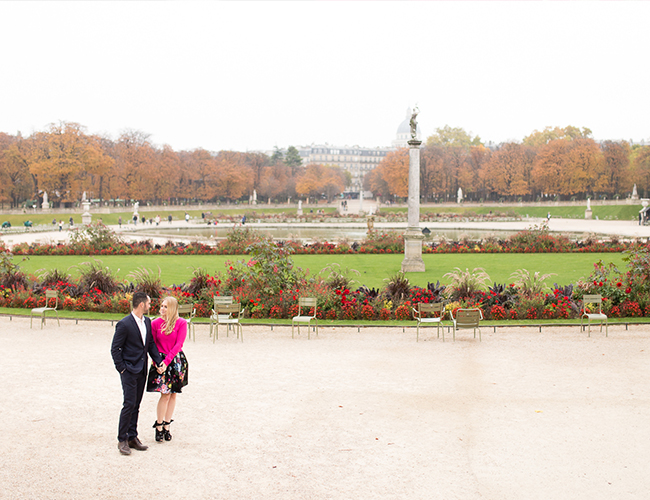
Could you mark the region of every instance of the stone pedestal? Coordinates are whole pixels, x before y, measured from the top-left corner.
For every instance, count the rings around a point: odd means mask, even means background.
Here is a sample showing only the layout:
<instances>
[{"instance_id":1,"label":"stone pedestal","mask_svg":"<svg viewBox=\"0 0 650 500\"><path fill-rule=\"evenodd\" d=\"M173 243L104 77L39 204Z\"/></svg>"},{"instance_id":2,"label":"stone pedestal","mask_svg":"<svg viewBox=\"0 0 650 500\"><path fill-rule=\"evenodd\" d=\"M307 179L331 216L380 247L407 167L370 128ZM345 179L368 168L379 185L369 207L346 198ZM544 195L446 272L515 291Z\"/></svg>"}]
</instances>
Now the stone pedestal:
<instances>
[{"instance_id":1,"label":"stone pedestal","mask_svg":"<svg viewBox=\"0 0 650 500\"><path fill-rule=\"evenodd\" d=\"M404 243L405 257L401 265L401 271L405 273L408 272L425 272L425 265L422 258L422 247L424 236L419 229L412 230L410 227L404 234Z\"/></svg>"},{"instance_id":2,"label":"stone pedestal","mask_svg":"<svg viewBox=\"0 0 650 500\"><path fill-rule=\"evenodd\" d=\"M90 224L92 221L92 216L89 211L90 207L90 202L86 201L83 201L82 204L83 211L82 216L82 223L86 225Z\"/></svg>"},{"instance_id":3,"label":"stone pedestal","mask_svg":"<svg viewBox=\"0 0 650 500\"><path fill-rule=\"evenodd\" d=\"M587 209L586 211L585 209L585 219L589 219L588 220L592 219L592 211L591 209Z\"/></svg>"},{"instance_id":4,"label":"stone pedestal","mask_svg":"<svg viewBox=\"0 0 650 500\"><path fill-rule=\"evenodd\" d=\"M402 272L425 272L425 265L422 259L422 245L424 237L419 227L420 209L420 149L421 141L415 139L408 141L409 147L409 179L408 202L408 227L404 234L405 244L404 248L405 256L401 266Z\"/></svg>"}]
</instances>

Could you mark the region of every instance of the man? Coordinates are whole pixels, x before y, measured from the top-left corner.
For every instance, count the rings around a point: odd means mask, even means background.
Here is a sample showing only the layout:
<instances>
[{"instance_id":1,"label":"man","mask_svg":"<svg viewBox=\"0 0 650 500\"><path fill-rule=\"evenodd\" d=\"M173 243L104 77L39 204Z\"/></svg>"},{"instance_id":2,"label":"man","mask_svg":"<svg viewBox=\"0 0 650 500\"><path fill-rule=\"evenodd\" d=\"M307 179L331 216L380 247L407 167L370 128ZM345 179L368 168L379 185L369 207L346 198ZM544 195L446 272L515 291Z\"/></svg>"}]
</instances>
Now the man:
<instances>
[{"instance_id":1,"label":"man","mask_svg":"<svg viewBox=\"0 0 650 500\"><path fill-rule=\"evenodd\" d=\"M139 291L133 294L132 305L132 312L117 323L111 349L111 354L116 368L120 374L124 397L122 410L120 414L118 433L118 448L121 454L131 455L131 448L142 451L146 450L148 446L142 444L138 437L137 427L139 410L146 382L148 364L147 357L147 352L156 364L161 366L163 361L153 339L151 321L145 314L149 312L151 301L147 294Z\"/></svg>"}]
</instances>

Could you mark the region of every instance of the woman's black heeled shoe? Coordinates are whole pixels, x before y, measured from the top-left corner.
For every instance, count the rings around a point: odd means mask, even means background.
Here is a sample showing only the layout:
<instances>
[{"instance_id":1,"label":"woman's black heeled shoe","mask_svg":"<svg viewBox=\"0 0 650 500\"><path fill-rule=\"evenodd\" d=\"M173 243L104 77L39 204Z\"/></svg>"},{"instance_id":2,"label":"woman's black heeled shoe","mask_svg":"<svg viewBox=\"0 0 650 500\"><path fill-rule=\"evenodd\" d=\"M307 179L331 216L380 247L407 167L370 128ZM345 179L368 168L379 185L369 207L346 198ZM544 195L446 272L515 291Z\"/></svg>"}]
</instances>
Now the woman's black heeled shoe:
<instances>
[{"instance_id":1,"label":"woman's black heeled shoe","mask_svg":"<svg viewBox=\"0 0 650 500\"><path fill-rule=\"evenodd\" d=\"M170 441L172 440L172 436L169 430L170 429L166 429L163 427L164 440L166 441ZM163 426L168 426L174 421L173 419L169 422L163 421Z\"/></svg>"},{"instance_id":2,"label":"woman's black heeled shoe","mask_svg":"<svg viewBox=\"0 0 650 500\"><path fill-rule=\"evenodd\" d=\"M165 423L163 420L163 423L158 423L158 421L155 421L153 428L155 428L155 441L160 442L162 442L165 437L165 432L162 428ZM158 427L161 427L161 430L158 430Z\"/></svg>"}]
</instances>

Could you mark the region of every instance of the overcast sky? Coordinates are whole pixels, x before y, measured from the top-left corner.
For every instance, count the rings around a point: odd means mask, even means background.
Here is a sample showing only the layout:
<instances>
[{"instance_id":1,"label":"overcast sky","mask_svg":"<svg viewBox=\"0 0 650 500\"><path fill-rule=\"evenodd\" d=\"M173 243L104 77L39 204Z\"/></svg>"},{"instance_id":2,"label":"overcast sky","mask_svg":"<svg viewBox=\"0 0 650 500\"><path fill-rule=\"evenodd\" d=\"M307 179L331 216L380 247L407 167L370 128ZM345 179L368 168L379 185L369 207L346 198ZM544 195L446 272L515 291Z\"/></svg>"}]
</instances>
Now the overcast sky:
<instances>
[{"instance_id":1,"label":"overcast sky","mask_svg":"<svg viewBox=\"0 0 650 500\"><path fill-rule=\"evenodd\" d=\"M116 139L124 129L148 132L154 145L170 144L174 149L259 150L313 144L389 146L409 106L419 105L419 124L425 139L442 126L461 127L486 141L520 140L537 128L571 125L591 128L595 139L650 140L649 70L648 65L650 2L155 2L48 2L0 2L0 91L0 131L27 136L53 122L70 121L84 125L89 133L104 134Z\"/></svg>"}]
</instances>

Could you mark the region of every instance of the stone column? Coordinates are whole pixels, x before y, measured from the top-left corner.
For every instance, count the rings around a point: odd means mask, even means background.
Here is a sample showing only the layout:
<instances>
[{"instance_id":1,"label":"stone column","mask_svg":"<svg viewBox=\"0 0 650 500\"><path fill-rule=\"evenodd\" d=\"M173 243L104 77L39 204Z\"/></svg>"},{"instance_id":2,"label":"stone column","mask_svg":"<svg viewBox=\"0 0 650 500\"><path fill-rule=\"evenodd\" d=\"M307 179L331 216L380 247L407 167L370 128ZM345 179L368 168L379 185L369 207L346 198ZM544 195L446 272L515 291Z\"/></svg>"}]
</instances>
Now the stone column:
<instances>
[{"instance_id":1,"label":"stone column","mask_svg":"<svg viewBox=\"0 0 650 500\"><path fill-rule=\"evenodd\" d=\"M402 272L425 272L425 265L422 258L422 245L424 237L419 226L420 210L420 146L422 142L416 139L408 140L409 148L409 178L408 201L408 227L404 234L405 246L405 257L402 263L401 268Z\"/></svg>"}]
</instances>

